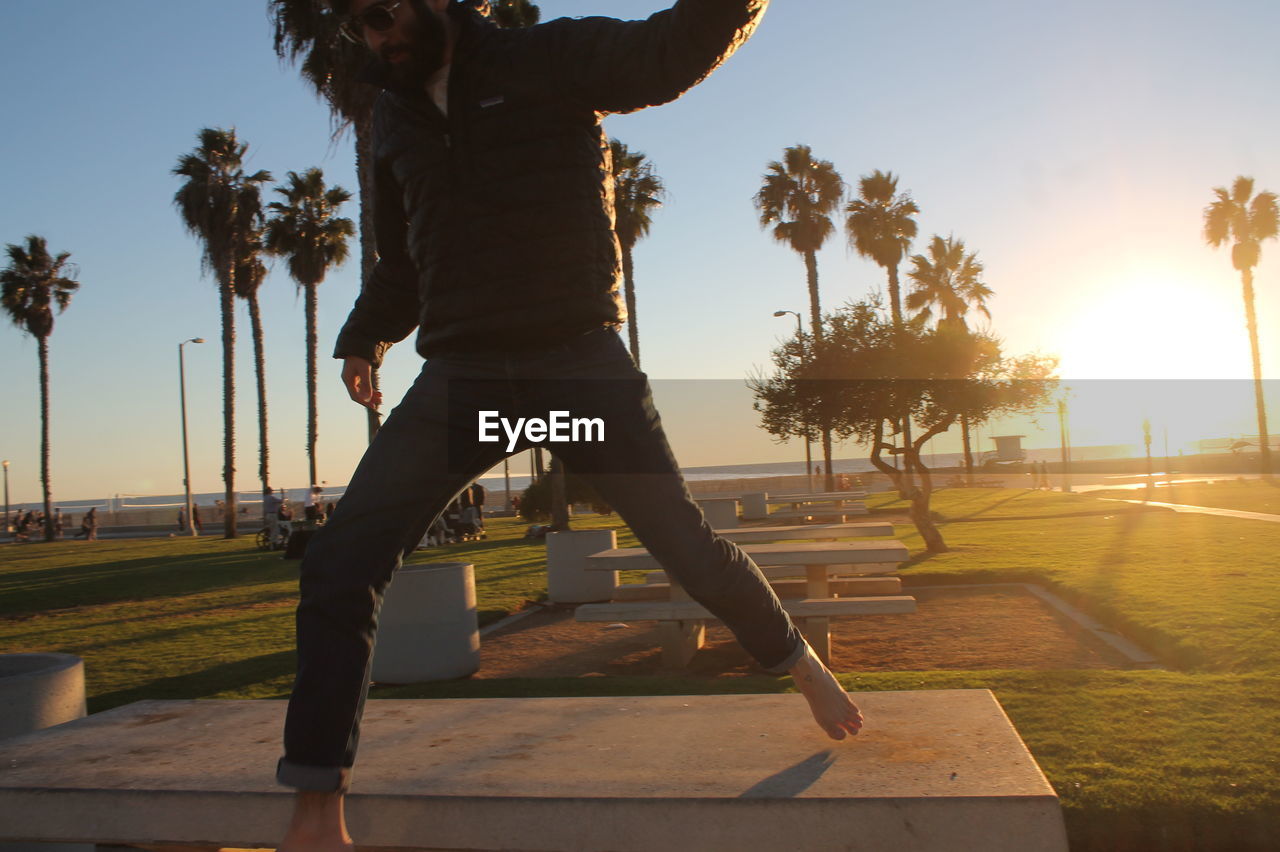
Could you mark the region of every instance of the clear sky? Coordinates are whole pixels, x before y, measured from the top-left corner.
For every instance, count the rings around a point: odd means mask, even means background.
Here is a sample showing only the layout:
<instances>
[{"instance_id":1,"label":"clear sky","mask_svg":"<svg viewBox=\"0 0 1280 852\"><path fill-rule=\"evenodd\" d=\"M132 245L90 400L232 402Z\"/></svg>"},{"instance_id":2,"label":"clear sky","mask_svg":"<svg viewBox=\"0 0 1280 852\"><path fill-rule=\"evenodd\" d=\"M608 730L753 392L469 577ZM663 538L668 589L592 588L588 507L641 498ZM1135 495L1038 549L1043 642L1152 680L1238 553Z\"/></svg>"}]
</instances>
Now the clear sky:
<instances>
[{"instance_id":1,"label":"clear sky","mask_svg":"<svg viewBox=\"0 0 1280 852\"><path fill-rule=\"evenodd\" d=\"M803 261L759 229L751 200L768 161L800 142L834 163L849 184L876 168L894 171L921 206L919 251L932 233L961 237L986 265L994 328L1010 352L1056 352L1069 383L1119 379L1218 380L1250 377L1239 282L1226 251L1212 252L1201 242L1201 215L1214 187L1251 174L1261 187L1280 191L1280 111L1275 110L1280 6L1270 0L1084 0L1072 3L1020 0L927 1L775 0L756 38L711 78L676 104L606 121L609 132L650 156L670 195L635 255L644 369L657 380L718 380L701 391L658 390L678 457L686 466L797 459L800 447L777 447L758 428L740 383L794 327L772 311L807 309ZM265 0L178 3L161 0L8 0L0 36L0 244L39 234L78 263L83 287L51 336L54 499L175 492L181 488L176 345L190 336L210 341L186 347L195 490L220 489L221 429L219 326L216 287L199 269L199 244L184 233L170 201L178 184L169 171L205 126L233 127L250 146L250 165L276 175L320 165L329 180L355 190L351 140L330 143L328 111L273 54ZM291 488L306 485L303 311L282 264L264 284L273 481ZM356 262L332 274L321 287L320 476L345 483L364 445L363 411L347 400L327 353L359 287ZM0 330L0 455L10 460L13 499L38 499L39 425L35 342L9 325ZM1255 431L1246 393L1181 410L1121 405L1133 392L1112 394L1110 423L1081 411L1074 443L1135 443L1143 415L1191 437ZM852 254L838 237L819 255L822 299L826 309L884 287L882 270ZM257 436L248 312L238 312L238 487L256 489ZM1256 273L1265 376L1280 378L1280 244L1269 243ZM641 18L665 5L661 0L544 0L544 18L598 14ZM421 365L408 343L393 349L384 375L388 398L397 399ZM1159 382L1179 398L1211 383ZM1280 431L1280 399L1272 399L1273 431Z\"/></svg>"}]
</instances>

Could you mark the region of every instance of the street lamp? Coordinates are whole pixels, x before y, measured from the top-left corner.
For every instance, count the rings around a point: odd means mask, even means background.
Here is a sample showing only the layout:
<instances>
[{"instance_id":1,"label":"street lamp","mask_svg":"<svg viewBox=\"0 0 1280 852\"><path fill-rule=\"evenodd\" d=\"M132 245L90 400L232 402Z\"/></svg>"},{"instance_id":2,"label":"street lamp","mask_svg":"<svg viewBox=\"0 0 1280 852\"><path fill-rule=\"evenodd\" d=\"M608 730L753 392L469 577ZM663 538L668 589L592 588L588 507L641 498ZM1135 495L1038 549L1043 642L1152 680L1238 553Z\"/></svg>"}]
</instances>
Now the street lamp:
<instances>
[{"instance_id":1,"label":"street lamp","mask_svg":"<svg viewBox=\"0 0 1280 852\"><path fill-rule=\"evenodd\" d=\"M180 383L180 394L181 416L183 451L183 480L185 492L185 522L189 535L194 537L198 534L196 530L192 515L192 502L189 469L188 437L185 395L185 372L183 347L188 343L194 343L201 344L205 342L203 338L192 338L178 344Z\"/></svg>"},{"instance_id":2,"label":"street lamp","mask_svg":"<svg viewBox=\"0 0 1280 852\"><path fill-rule=\"evenodd\" d=\"M1060 430L1060 448L1062 463L1062 489L1064 493L1071 493L1072 489L1070 480L1071 474L1071 455L1069 421L1069 411L1068 398L1072 390L1067 386L1062 396L1057 402L1057 408Z\"/></svg>"},{"instance_id":3,"label":"street lamp","mask_svg":"<svg viewBox=\"0 0 1280 852\"><path fill-rule=\"evenodd\" d=\"M814 493L811 450L807 427L807 423L801 423L805 431L805 444L806 474L808 485L808 489L810 493ZM795 317L797 325L797 336L799 341L803 342L803 337L802 320L800 314L794 311L784 310L779 310L774 312L773 317L782 317L789 314Z\"/></svg>"},{"instance_id":4,"label":"street lamp","mask_svg":"<svg viewBox=\"0 0 1280 852\"><path fill-rule=\"evenodd\" d=\"M5 531L8 532L10 523L10 509L9 492L8 471L10 463L8 460L3 460L4 498L5 505L4 518Z\"/></svg>"}]
</instances>

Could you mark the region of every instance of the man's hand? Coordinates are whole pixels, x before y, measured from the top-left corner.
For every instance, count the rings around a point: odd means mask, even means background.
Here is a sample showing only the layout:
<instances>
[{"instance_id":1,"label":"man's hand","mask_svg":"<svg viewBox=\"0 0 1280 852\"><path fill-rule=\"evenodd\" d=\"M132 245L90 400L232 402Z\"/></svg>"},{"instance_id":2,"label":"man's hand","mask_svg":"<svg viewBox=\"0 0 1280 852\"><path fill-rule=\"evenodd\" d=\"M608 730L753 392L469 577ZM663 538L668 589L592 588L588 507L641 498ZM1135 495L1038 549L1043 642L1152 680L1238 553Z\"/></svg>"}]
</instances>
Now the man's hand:
<instances>
[{"instance_id":1,"label":"man's hand","mask_svg":"<svg viewBox=\"0 0 1280 852\"><path fill-rule=\"evenodd\" d=\"M377 412L382 402L381 392L373 390L372 377L372 364L367 360L357 356L345 356L342 374L342 379L352 400L367 408Z\"/></svg>"}]
</instances>

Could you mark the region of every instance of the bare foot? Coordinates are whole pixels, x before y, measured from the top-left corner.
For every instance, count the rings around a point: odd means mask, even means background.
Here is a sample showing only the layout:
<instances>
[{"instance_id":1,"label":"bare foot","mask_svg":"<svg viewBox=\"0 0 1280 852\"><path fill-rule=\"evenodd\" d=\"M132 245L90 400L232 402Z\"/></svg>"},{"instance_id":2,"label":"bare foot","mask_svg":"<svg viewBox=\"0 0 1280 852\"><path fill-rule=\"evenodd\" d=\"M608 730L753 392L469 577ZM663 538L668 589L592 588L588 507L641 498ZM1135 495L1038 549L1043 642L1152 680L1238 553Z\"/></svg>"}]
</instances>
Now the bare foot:
<instances>
[{"instance_id":1,"label":"bare foot","mask_svg":"<svg viewBox=\"0 0 1280 852\"><path fill-rule=\"evenodd\" d=\"M344 811L344 796L339 793L298 792L295 802L295 810L285 838L277 848L277 852L354 852L355 847L346 829Z\"/></svg>"},{"instance_id":2,"label":"bare foot","mask_svg":"<svg viewBox=\"0 0 1280 852\"><path fill-rule=\"evenodd\" d=\"M844 740L848 734L856 735L863 725L863 719L858 708L810 646L806 643L805 654L789 671L799 689L806 699L816 722L833 740Z\"/></svg>"}]
</instances>

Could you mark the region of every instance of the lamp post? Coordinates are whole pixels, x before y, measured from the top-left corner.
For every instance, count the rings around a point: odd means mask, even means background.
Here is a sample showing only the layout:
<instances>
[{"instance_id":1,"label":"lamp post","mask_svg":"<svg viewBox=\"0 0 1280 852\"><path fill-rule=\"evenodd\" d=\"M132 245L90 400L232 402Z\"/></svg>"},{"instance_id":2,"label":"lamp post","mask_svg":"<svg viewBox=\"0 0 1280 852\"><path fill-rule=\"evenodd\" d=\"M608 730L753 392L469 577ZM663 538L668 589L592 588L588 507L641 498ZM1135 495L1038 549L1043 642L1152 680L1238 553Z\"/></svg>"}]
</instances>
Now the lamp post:
<instances>
[{"instance_id":1,"label":"lamp post","mask_svg":"<svg viewBox=\"0 0 1280 852\"><path fill-rule=\"evenodd\" d=\"M1071 388L1066 388L1063 397L1056 402L1060 428L1060 447L1062 463L1062 472L1063 482L1062 489L1064 493L1071 493L1070 472L1071 457L1070 450L1069 419L1069 408L1067 399Z\"/></svg>"},{"instance_id":2,"label":"lamp post","mask_svg":"<svg viewBox=\"0 0 1280 852\"><path fill-rule=\"evenodd\" d=\"M10 462L7 460L3 460L4 498L5 505L4 516L4 521L5 531L8 532L10 525L10 509L9 490L8 471Z\"/></svg>"},{"instance_id":3,"label":"lamp post","mask_svg":"<svg viewBox=\"0 0 1280 852\"><path fill-rule=\"evenodd\" d=\"M205 342L203 338L192 338L178 344L180 383L180 397L183 455L183 479L185 495L185 522L188 534L193 537L197 535L192 516L192 502L189 469L188 435L187 424L185 394L185 372L183 347L188 343L194 343L201 344Z\"/></svg>"},{"instance_id":4,"label":"lamp post","mask_svg":"<svg viewBox=\"0 0 1280 852\"><path fill-rule=\"evenodd\" d=\"M805 468L809 492L814 493L811 450L810 442L806 423L801 423L805 431L805 457L806 461ZM795 311L783 310L774 311L773 317L781 317L789 314L795 317L797 325L797 337L803 344L803 331L801 315Z\"/></svg>"}]
</instances>

